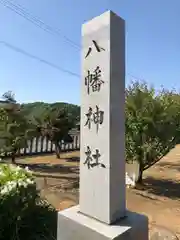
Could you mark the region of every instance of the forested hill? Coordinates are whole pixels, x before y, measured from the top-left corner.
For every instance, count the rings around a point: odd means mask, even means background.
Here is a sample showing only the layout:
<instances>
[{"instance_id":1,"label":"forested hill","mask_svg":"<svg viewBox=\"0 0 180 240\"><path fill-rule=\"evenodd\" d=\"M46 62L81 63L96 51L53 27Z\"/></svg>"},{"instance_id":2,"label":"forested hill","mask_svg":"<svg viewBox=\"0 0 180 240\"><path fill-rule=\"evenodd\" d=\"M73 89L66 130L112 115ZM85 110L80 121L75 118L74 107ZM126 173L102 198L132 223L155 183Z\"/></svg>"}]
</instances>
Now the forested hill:
<instances>
[{"instance_id":1,"label":"forested hill","mask_svg":"<svg viewBox=\"0 0 180 240\"><path fill-rule=\"evenodd\" d=\"M80 106L72 104L61 102L50 103L40 102L33 102L35 103L31 103L23 104L21 105L21 109L23 113L23 115L26 115L26 117L30 118L33 116L38 118L42 118L40 117L46 112L50 112L48 111L62 109L66 108L71 115L78 121L80 116Z\"/></svg>"}]
</instances>

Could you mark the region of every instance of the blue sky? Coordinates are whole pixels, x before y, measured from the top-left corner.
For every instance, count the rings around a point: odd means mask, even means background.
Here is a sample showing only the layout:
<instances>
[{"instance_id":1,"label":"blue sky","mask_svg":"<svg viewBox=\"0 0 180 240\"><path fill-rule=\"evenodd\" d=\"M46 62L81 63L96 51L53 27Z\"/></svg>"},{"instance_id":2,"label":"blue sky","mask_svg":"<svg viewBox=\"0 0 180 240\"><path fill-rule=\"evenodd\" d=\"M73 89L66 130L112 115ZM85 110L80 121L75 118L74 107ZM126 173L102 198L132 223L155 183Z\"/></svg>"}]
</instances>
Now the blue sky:
<instances>
[{"instance_id":1,"label":"blue sky","mask_svg":"<svg viewBox=\"0 0 180 240\"><path fill-rule=\"evenodd\" d=\"M81 25L86 21L104 12L109 8L126 20L126 70L127 76L126 81L127 85L132 79L131 75L144 80L158 88L162 85L167 88L173 88L180 89L180 30L179 26L180 20L180 1L178 0L108 0L17 0L8 0L22 5L32 13L49 25L61 31L62 35L51 35L30 23L23 18L6 8L0 2L0 41L5 41L30 53L75 73L80 74L80 53L79 49L71 45L63 38L63 34L79 45L81 44ZM46 65L40 62L13 51L0 43L0 95L8 90L12 90L16 95L16 99L21 102L45 101L48 102L61 101L80 104L80 79L76 77Z\"/></svg>"}]
</instances>

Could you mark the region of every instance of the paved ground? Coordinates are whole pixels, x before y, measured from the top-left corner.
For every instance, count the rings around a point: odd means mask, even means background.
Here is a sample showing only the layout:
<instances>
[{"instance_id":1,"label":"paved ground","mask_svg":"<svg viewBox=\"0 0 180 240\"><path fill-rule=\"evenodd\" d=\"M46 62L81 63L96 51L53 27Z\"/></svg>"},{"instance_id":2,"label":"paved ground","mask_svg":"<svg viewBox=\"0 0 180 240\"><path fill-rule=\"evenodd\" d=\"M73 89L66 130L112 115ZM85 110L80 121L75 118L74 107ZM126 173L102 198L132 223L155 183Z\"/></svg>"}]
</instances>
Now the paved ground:
<instances>
[{"instance_id":1,"label":"paved ground","mask_svg":"<svg viewBox=\"0 0 180 240\"><path fill-rule=\"evenodd\" d=\"M173 231L180 237L180 145L178 145L165 157L157 164L144 173L144 182L145 184L144 189L139 190L127 189L127 205L128 209L134 211L145 214L149 217L150 224L150 228L155 224L166 227ZM52 155L42 157L30 158L18 161L19 163L28 165L35 173L38 187L41 191L41 195L47 198L51 204L55 206L58 211L74 205L78 203L78 199L79 167L78 169L79 161L78 162L79 152L75 152L71 153L62 154L62 159L58 160Z\"/></svg>"}]
</instances>

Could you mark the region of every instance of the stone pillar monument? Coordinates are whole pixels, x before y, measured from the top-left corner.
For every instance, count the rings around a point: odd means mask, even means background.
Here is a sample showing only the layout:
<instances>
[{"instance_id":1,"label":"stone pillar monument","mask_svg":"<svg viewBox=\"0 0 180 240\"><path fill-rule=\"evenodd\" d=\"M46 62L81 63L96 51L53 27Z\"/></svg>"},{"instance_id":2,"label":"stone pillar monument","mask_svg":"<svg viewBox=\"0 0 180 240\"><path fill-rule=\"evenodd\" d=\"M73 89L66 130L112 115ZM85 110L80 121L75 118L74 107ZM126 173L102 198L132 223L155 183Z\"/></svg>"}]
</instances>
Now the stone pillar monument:
<instances>
[{"instance_id":1,"label":"stone pillar monument","mask_svg":"<svg viewBox=\"0 0 180 240\"><path fill-rule=\"evenodd\" d=\"M82 76L81 99L81 139L80 162L80 205L74 207L58 213L58 240L81 240L128 239L148 240L148 221L145 216L130 212L126 210L125 177L125 118L124 114L125 98L125 21L109 10L108 11L103 14L86 23L82 27Z\"/></svg>"}]
</instances>

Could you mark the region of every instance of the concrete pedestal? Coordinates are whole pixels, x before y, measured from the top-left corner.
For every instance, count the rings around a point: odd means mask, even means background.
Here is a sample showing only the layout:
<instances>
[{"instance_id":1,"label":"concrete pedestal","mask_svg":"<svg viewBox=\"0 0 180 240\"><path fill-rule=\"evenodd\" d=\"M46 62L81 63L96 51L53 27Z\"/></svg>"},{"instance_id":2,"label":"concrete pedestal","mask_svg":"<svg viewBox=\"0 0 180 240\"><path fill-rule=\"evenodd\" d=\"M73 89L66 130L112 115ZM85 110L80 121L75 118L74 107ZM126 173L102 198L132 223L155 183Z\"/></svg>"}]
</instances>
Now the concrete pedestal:
<instances>
[{"instance_id":1,"label":"concrete pedestal","mask_svg":"<svg viewBox=\"0 0 180 240\"><path fill-rule=\"evenodd\" d=\"M114 225L110 225L103 223L84 215L79 212L79 206L76 206L65 210L58 213L58 240L110 240L114 239L119 240L148 240L148 219L146 216L131 212L127 210L127 217L121 220Z\"/></svg>"}]
</instances>

